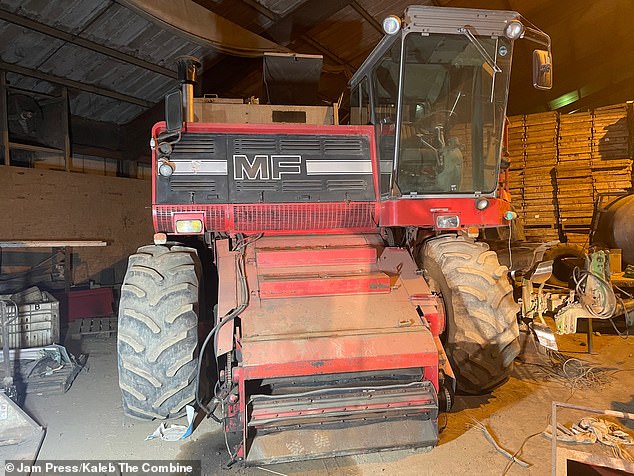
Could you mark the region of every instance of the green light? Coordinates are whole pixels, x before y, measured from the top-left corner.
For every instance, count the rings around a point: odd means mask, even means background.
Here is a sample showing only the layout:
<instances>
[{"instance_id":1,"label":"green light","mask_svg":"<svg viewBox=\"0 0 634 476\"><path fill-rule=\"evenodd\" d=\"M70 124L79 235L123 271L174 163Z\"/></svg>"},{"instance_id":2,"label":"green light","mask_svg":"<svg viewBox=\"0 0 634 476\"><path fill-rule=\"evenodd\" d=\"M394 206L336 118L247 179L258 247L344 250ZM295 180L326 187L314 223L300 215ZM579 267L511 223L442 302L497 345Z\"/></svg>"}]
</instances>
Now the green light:
<instances>
[{"instance_id":1,"label":"green light","mask_svg":"<svg viewBox=\"0 0 634 476\"><path fill-rule=\"evenodd\" d=\"M580 99L580 95L578 90L576 90L565 94L553 100L548 103L550 109L555 110L566 106Z\"/></svg>"}]
</instances>

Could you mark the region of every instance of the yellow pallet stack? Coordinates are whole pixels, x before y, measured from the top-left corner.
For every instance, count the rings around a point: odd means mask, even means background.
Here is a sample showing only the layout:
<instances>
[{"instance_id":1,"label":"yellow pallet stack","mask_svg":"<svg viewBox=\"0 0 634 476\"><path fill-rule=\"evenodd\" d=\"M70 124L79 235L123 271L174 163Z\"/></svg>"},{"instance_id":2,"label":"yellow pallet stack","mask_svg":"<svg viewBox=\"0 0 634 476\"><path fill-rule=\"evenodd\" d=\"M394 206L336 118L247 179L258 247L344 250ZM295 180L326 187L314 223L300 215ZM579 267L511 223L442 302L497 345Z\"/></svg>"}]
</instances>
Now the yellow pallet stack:
<instances>
[{"instance_id":1,"label":"yellow pallet stack","mask_svg":"<svg viewBox=\"0 0 634 476\"><path fill-rule=\"evenodd\" d=\"M523 205L525 234L527 239L533 241L549 241L558 239L559 235L557 227L556 203L554 190L554 168L557 163L558 116L556 112L525 115L525 165L523 181Z\"/></svg>"},{"instance_id":2,"label":"yellow pallet stack","mask_svg":"<svg viewBox=\"0 0 634 476\"><path fill-rule=\"evenodd\" d=\"M632 187L632 167L630 137L630 129L628 119L628 109L632 104L623 104L595 109L593 121L592 156L593 183L595 195L602 192L622 191Z\"/></svg>"},{"instance_id":3,"label":"yellow pallet stack","mask_svg":"<svg viewBox=\"0 0 634 476\"><path fill-rule=\"evenodd\" d=\"M593 116L591 112L579 112L579 113L560 115L560 126L558 140L558 163L556 167L556 190L559 224L563 234L570 241L578 242L588 235L590 225L592 218L594 198L591 166L592 148Z\"/></svg>"},{"instance_id":4,"label":"yellow pallet stack","mask_svg":"<svg viewBox=\"0 0 634 476\"><path fill-rule=\"evenodd\" d=\"M525 164L525 115L509 116L508 130L507 159L510 163L509 170L509 186L512 205L519 215L522 222L525 218L523 208L523 197L524 183L523 183Z\"/></svg>"}]
</instances>

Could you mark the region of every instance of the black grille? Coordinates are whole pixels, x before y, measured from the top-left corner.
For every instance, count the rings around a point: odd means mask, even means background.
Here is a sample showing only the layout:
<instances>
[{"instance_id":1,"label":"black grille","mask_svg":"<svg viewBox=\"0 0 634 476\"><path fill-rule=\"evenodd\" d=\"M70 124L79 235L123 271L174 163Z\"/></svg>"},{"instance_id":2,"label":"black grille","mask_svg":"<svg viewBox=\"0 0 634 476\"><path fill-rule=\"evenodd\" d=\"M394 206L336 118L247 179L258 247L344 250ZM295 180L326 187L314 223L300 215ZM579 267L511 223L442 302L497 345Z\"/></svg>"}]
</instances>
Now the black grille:
<instances>
[{"instance_id":1,"label":"black grille","mask_svg":"<svg viewBox=\"0 0 634 476\"><path fill-rule=\"evenodd\" d=\"M170 190L175 192L188 191L195 191L216 192L216 185L215 181L210 181L208 177L202 177L172 176L170 179Z\"/></svg>"},{"instance_id":2,"label":"black grille","mask_svg":"<svg viewBox=\"0 0 634 476\"><path fill-rule=\"evenodd\" d=\"M326 187L328 191L364 191L368 189L368 184L366 180L343 180L331 179L327 181Z\"/></svg>"},{"instance_id":3,"label":"black grille","mask_svg":"<svg viewBox=\"0 0 634 476\"><path fill-rule=\"evenodd\" d=\"M301 138L296 139L280 139L279 143L280 145L280 151L285 152L291 152L296 153L309 154L313 153L317 154L321 152L321 142L319 139Z\"/></svg>"},{"instance_id":4,"label":"black grille","mask_svg":"<svg viewBox=\"0 0 634 476\"><path fill-rule=\"evenodd\" d=\"M237 192L246 191L252 192L256 191L277 191L279 188L278 182L268 181L257 181L236 181L235 184Z\"/></svg>"},{"instance_id":5,"label":"black grille","mask_svg":"<svg viewBox=\"0 0 634 476\"><path fill-rule=\"evenodd\" d=\"M322 190L322 184L321 180L286 180L282 185L282 191L287 192L318 192Z\"/></svg>"},{"instance_id":6,"label":"black grille","mask_svg":"<svg viewBox=\"0 0 634 476\"><path fill-rule=\"evenodd\" d=\"M360 138L340 138L336 139L324 139L324 153L327 155L339 155L343 154L348 155L361 155L363 151L362 142Z\"/></svg>"},{"instance_id":7,"label":"black grille","mask_svg":"<svg viewBox=\"0 0 634 476\"><path fill-rule=\"evenodd\" d=\"M261 153L270 152L275 153L277 149L275 138L256 138L248 137L246 138L234 138L234 152L240 153L253 152Z\"/></svg>"},{"instance_id":8,"label":"black grille","mask_svg":"<svg viewBox=\"0 0 634 476\"><path fill-rule=\"evenodd\" d=\"M169 156L173 159L203 159L215 157L216 153L215 134L183 133L179 142L174 145L172 154Z\"/></svg>"}]
</instances>

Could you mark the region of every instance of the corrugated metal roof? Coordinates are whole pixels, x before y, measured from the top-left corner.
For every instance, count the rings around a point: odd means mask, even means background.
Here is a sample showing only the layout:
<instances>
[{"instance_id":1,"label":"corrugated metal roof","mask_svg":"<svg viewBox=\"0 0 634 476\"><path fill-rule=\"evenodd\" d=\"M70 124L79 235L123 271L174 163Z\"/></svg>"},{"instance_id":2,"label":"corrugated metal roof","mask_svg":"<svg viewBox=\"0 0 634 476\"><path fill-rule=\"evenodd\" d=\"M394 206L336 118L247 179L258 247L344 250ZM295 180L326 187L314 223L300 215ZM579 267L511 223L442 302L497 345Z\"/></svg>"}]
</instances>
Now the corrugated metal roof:
<instances>
[{"instance_id":1,"label":"corrugated metal roof","mask_svg":"<svg viewBox=\"0 0 634 476\"><path fill-rule=\"evenodd\" d=\"M175 59L182 55L196 56L208 63L214 62L220 55L211 48L199 45L153 23L128 8L109 0L53 0L44 2L39 0L0 0L0 9L77 36L175 72ZM28 68L41 73L71 80L124 94L154 104L160 102L165 93L177 86L177 81L173 78L60 39L5 21L0 21L0 59L4 62ZM86 91L76 91L69 95L72 114L91 119L122 124L130 121L144 111L144 107ZM46 81L29 78L21 75L9 75L10 84L21 88L54 92L56 87Z\"/></svg>"},{"instance_id":2,"label":"corrugated metal roof","mask_svg":"<svg viewBox=\"0 0 634 476\"><path fill-rule=\"evenodd\" d=\"M101 0L53 0L49 1L31 0L1 0L0 6L3 10L18 14L47 25L74 34L79 34L93 19L102 14L105 10L109 8L113 2Z\"/></svg>"},{"instance_id":3,"label":"corrugated metal roof","mask_svg":"<svg viewBox=\"0 0 634 476\"><path fill-rule=\"evenodd\" d=\"M621 96L631 95L634 90L631 72L634 61L632 42L627 27L634 5L630 0L614 0L610 2L563 0L559 2L507 0L357 0L333 2L318 0L192 0L209 10L257 34L276 33L297 53L323 54L326 70L342 72L340 81L335 81L332 74L328 75L327 85L321 89L324 98L334 99L345 86L347 75L359 65L382 36L376 26L389 14L401 15L409 4L516 9L552 36L556 73L555 89L548 93L532 91L530 80L530 56L534 45L519 46L518 53L527 53L514 62L511 101L513 112L524 112L543 105L550 99L573 90L594 91L595 102L604 94L620 91ZM148 68L73 44L72 39L61 39L0 19L0 58L2 62L77 81L90 86L111 90L138 99L137 104L87 91L74 91L70 96L72 113L86 118L122 124L131 121L177 84L173 77L175 57L186 55L201 57L208 66L223 58L210 44L198 40L200 36L180 34L134 10L130 0L0 0L0 13L8 12L151 64L157 68ZM239 95L255 94L261 82L257 72L241 68L233 61L234 75L222 92ZM9 75L11 85L46 92L55 92L58 87L43 79L27 78L23 72ZM305 13L321 7L320 1L330 17L315 19ZM276 28L290 31L283 36ZM341 9L331 15L334 6Z\"/></svg>"}]
</instances>

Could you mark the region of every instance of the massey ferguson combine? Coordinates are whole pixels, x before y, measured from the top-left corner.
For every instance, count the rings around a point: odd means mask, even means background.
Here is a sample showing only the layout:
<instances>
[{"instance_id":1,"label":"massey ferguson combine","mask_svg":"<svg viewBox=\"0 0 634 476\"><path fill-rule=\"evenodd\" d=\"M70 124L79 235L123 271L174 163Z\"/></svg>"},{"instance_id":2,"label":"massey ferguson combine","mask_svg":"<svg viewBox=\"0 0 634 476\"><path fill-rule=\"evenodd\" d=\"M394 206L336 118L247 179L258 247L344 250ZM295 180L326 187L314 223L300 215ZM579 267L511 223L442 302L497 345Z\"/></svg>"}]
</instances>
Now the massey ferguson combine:
<instances>
[{"instance_id":1,"label":"massey ferguson combine","mask_svg":"<svg viewBox=\"0 0 634 476\"><path fill-rule=\"evenodd\" d=\"M386 35L351 80L350 125L269 123L261 124L195 122L192 87L197 63L182 61L183 89L166 98L166 121L153 127L153 213L156 244L142 247L130 258L121 296L118 333L119 379L125 413L139 418L164 419L182 415L185 406L195 401L239 441L231 450L233 459L253 465L402 448L434 447L438 438L437 413L449 410L455 388L468 393L487 392L504 382L519 351L517 312L506 270L486 244L475 241L481 228L506 226L513 216L500 184L502 144L514 41L526 37L540 45L533 55L535 87L550 88L550 39L514 12L411 6L401 19L389 16L384 23ZM206 269L218 273L214 327L199 346L197 324L203 301L215 301L216 296L202 294L201 278ZM198 396L202 363L213 354L219 369L211 402ZM213 258L199 259L196 249L175 243L193 235L212 251ZM198 102L198 117L205 117L205 104ZM303 118L316 116L306 107Z\"/></svg>"}]
</instances>

